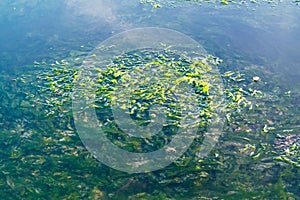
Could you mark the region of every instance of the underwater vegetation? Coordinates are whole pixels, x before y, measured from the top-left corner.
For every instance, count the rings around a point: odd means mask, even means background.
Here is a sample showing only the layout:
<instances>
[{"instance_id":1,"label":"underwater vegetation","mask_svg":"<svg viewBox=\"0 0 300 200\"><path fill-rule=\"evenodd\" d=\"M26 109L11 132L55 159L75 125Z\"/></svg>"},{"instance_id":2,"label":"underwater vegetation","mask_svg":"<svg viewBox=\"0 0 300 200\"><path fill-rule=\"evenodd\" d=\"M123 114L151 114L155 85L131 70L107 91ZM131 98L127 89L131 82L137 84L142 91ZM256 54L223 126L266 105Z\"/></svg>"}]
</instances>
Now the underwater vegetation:
<instances>
[{"instance_id":1,"label":"underwater vegetation","mask_svg":"<svg viewBox=\"0 0 300 200\"><path fill-rule=\"evenodd\" d=\"M232 113L239 112L243 108L253 109L255 107L247 97L261 96L261 92L250 88L244 88L233 84L245 81L242 74L233 72L226 72L222 75L214 74L212 66L220 65L221 60L212 56L206 56L196 60L191 60L187 57L176 55L167 50L155 52L146 49L139 52L134 52L116 57L109 66L84 66L90 68L88 72L93 72L87 79L79 83L95 88L96 100L88 105L96 110L97 116L108 137L115 143L117 143L127 150L141 151L142 146L147 151L152 151L165 145L180 126L180 122L183 118L185 111L180 103L188 107L187 100L191 100L198 110L193 114L188 110L193 119L193 123L188 126L194 126L200 130L199 135L206 131L213 116L218 114L226 116L229 121ZM35 83L30 87L36 87L27 96L28 100L27 104L34 105L47 117L54 116L58 118L72 117L71 105L74 85L75 81L78 76L78 67L83 67L77 64L83 58L77 57L72 59L68 58L49 65L45 63L35 63L35 75L19 78L17 81ZM158 137L153 137L154 141L149 140L149 138L140 139L128 137L128 130L122 133L116 123L111 108L112 104L122 110L140 126L145 126L157 117L156 114L161 115L161 106L167 107L162 115L168 116L163 127L164 133ZM188 96L179 88L189 89L182 84L186 84L193 89L194 96ZM223 97L227 102L217 102L213 99L219 96ZM224 111L220 109L216 103L222 104ZM182 102L178 101L183 95L186 100ZM223 78L226 89L223 88ZM153 110L152 105L158 106ZM35 80L28 81L31 77ZM74 94L80 96L83 94Z\"/></svg>"},{"instance_id":2,"label":"underwater vegetation","mask_svg":"<svg viewBox=\"0 0 300 200\"><path fill-rule=\"evenodd\" d=\"M79 69L88 54L83 47L77 51L73 51L65 58L49 64L45 62L36 62L30 66L24 67L24 72L14 79L8 76L0 77L6 81L1 81L1 104L7 109L1 109L2 138L1 143L5 145L5 151L1 151L3 163L1 167L2 174L1 186L5 192L2 197L12 194L12 198L41 198L68 199L81 198L104 199L179 199L200 197L215 198L237 198L296 199L300 192L294 188L299 183L299 157L299 140L294 131L300 130L290 122L290 128L286 128L286 119L291 117L287 113L295 114L284 107L269 108L270 102L294 102L298 95L279 91L276 84L267 84L268 74L258 67L254 66L245 74L241 71L226 71L220 59L212 56L204 56L196 60L191 60L187 57L176 55L166 49L161 51L146 50L126 53L114 58L108 66L92 66L94 77L91 81L96 85L96 101L90 104L95 110L108 138L119 147L132 152L146 152L161 148L168 143L180 125L181 109L178 105L177 100L163 83L170 79L178 84L184 82L193 88L199 106L203 112L195 120L195 126L198 126L197 137L185 154L168 167L157 171L141 174L129 174L117 171L103 165L91 156L80 141L75 129L71 107L72 99L72 90ZM202 143L204 134L214 114L211 97L212 87L205 77L212 68L217 66L220 68L220 76L224 87L224 96L226 100L224 112L225 118L224 134L206 159L196 156ZM153 116L149 109L153 103L166 106L167 123L159 134L148 138L134 138L121 131L115 122L110 107L112 103L124 110L141 126L149 123ZM115 93L113 88L119 84L134 84L128 89L133 95L128 99L125 93ZM160 74L157 79L147 80L147 76L152 68ZM275 112L274 119L265 115L270 112ZM255 76L261 77L259 81L252 81ZM277 119L280 112L286 113L281 115L282 119ZM271 85L275 90L265 88ZM10 110L13 115L5 115ZM47 191L51 187L51 195Z\"/></svg>"},{"instance_id":3,"label":"underwater vegetation","mask_svg":"<svg viewBox=\"0 0 300 200\"><path fill-rule=\"evenodd\" d=\"M80 71L86 58L96 56L88 53L94 48L82 46L68 54L48 55L50 58L38 60L30 65L20 67L14 74L0 73L0 160L0 199L143 199L148 200L167 199L299 199L300 195L300 114L299 110L300 98L300 91L287 89L283 82L283 78L270 71L266 67L240 61L241 57L230 52L224 52L224 61L212 55L201 55L196 60L184 55L178 55L166 48L161 50L146 49L130 52L114 57L107 66L84 65L90 73L91 79L84 79L85 83L95 92L95 100L87 106L94 109L107 138L118 147L131 152L149 152L159 149L168 144L181 126L185 111L180 98L187 88L194 93L185 100L190 100L199 110L191 115L194 119L191 125L197 128L196 138L186 152L168 167L152 172L137 174L130 174L107 167L92 156L86 149L77 133L72 112L72 99ZM156 118L162 118L162 128L157 135L146 135L142 138L134 137L135 132L126 132L116 121L112 105L118 108L142 127L150 126ZM249 5L268 4L272 6L280 5L282 1L173 1L155 1L141 1L150 4L155 8L181 5L176 3L210 4L214 6ZM216 115L221 113L224 120L223 132L215 146L205 158L198 155L205 138L205 134ZM223 97L224 101L213 101L216 96ZM37 0L32 4L43 6ZM231 66L232 62L239 66ZM223 109L217 110L221 104ZM177 150L169 148L170 152Z\"/></svg>"}]
</instances>

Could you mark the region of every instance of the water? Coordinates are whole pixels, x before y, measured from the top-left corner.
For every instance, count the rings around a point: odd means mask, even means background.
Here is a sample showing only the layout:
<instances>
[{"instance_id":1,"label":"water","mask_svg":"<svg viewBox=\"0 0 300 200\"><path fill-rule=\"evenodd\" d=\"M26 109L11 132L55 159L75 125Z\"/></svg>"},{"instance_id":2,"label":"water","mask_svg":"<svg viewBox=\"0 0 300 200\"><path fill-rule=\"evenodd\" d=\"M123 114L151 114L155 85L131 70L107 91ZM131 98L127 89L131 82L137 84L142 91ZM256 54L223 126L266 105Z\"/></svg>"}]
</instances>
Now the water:
<instances>
[{"instance_id":1,"label":"water","mask_svg":"<svg viewBox=\"0 0 300 200\"><path fill-rule=\"evenodd\" d=\"M1 199L255 199L300 199L299 142L300 133L299 124L299 102L300 59L299 55L300 43L299 7L291 2L279 3L279 5L269 4L242 6L233 5L181 3L176 8L165 5L155 10L151 4L141 4L137 1L82 1L78 0L52 1L26 0L22 1L1 1L0 6L0 82L0 147L0 177ZM222 130L223 134L218 143L206 158L196 160L194 153L201 141L197 141L183 157L170 166L150 173L130 174L112 169L93 158L83 145L74 126L70 102L65 102L63 106L53 103L60 100L62 92L69 91L62 87L54 94L50 91L41 92L48 82L40 78L47 75L56 80L66 77L60 73L55 74L51 69L51 64L58 68L66 68L71 70L65 73L72 78L73 66L80 67L86 56L104 40L124 31L144 27L156 27L172 29L185 34L200 43L207 52L224 60L219 66L220 74L229 71L239 71L245 80L240 82L225 82L225 87L233 87L263 91L258 97L247 96L252 103L254 109L244 108L233 109ZM119 141L124 148L134 148L136 141L132 142L121 134L110 129L112 133L111 140ZM111 115L106 112L100 112L98 118ZM260 79L257 83L251 80L257 75ZM158 141L155 145L162 146L166 143ZM47 99L49 104L44 105ZM64 64L63 59L69 64Z\"/></svg>"}]
</instances>

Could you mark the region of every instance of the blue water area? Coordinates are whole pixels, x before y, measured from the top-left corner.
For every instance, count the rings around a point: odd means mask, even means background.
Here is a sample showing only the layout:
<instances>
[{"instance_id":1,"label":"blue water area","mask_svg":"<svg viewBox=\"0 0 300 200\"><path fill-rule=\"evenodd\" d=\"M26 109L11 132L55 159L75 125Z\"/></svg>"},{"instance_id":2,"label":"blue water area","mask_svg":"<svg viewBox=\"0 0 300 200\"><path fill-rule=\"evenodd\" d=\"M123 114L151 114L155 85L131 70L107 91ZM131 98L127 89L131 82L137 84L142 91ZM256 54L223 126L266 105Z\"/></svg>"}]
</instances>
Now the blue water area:
<instances>
[{"instance_id":1,"label":"blue water area","mask_svg":"<svg viewBox=\"0 0 300 200\"><path fill-rule=\"evenodd\" d=\"M179 199L300 199L300 106L300 38L300 7L293 1L278 2L224 1L176 1L172 2L158 1L93 0L89 1L79 0L24 0L20 1L2 0L0 4L0 98L0 199ZM154 171L132 174L107 166L96 159L80 139L72 113L72 85L78 74L76 70L89 66L86 61L90 59L104 41L130 30L147 27L162 28L182 34L196 42L206 53L212 55L215 61L222 60L217 67L223 79L225 95L228 95L227 105L233 109L226 112L219 141L206 158L195 157L197 149L206 138L202 135L182 157L167 167ZM109 110L100 109L97 114L113 143L127 150L157 149L170 141L178 127L169 126L162 131L168 138L161 142L160 135L152 140L131 138L120 133L120 127L111 122L113 113ZM125 72L113 68L116 72L108 72L110 78L98 80L105 94L114 82L110 76L116 77ZM166 62L180 62L180 55L175 55L176 59L170 60L168 52L148 54L149 60L157 58ZM123 61L117 61L113 67L127 66L130 58L137 65L148 60L133 57L140 54L134 52ZM159 113L146 112L145 116L138 117L139 111L132 111L131 115L144 126L149 123L149 119ZM169 153L176 152L175 147L166 148ZM201 89L206 94L205 83L201 82ZM133 167L138 167L144 160L139 160ZM156 41L164 36L153 35ZM143 107L145 101L140 101L139 108ZM98 106L106 105L104 99ZM125 42L121 40L116 45Z\"/></svg>"}]
</instances>

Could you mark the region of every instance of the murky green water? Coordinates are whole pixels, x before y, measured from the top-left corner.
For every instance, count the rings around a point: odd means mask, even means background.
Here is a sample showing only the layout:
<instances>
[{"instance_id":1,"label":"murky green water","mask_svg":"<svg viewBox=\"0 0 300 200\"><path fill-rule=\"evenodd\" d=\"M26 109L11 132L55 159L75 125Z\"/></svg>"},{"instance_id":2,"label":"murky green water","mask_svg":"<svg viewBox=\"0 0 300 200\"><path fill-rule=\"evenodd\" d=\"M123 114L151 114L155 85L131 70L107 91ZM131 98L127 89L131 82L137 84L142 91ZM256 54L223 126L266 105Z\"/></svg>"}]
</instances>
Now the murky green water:
<instances>
[{"instance_id":1,"label":"murky green water","mask_svg":"<svg viewBox=\"0 0 300 200\"><path fill-rule=\"evenodd\" d=\"M300 77L300 43L299 6L292 2L250 3L238 5L231 3L198 3L184 2L172 4L161 1L159 5L148 3L142 4L137 1L83 1L79 0L49 1L35 0L13 1L4 0L0 4L0 146L0 177L1 199L259 199L300 199L300 113L299 109L300 99L299 83ZM72 86L78 70L82 68L84 61L91 51L106 39L123 31L144 27L155 27L172 29L187 35L203 46L207 53L224 60L217 67L223 79L227 107L221 136L215 146L205 158L197 158L197 151L202 144L207 125L210 121L209 112L203 114L204 122L200 121L202 129L197 132L199 136L184 154L172 164L159 170L146 173L130 174L106 166L93 157L83 144L76 129L72 112ZM104 100L95 105L100 107L97 112L98 119L102 122L110 140L126 150L136 152L152 151L166 145L176 133L178 126L166 126L158 137L151 140L131 138L119 130L113 122L112 112L105 106L110 100ZM161 66L179 66L178 73L184 71L183 76L194 77L188 74L196 72L185 68L189 62L177 55L175 60L169 59L168 51L143 57L137 54L116 61L113 68L131 70L133 66L159 61ZM102 83L104 94L100 90L99 95L105 94L118 78L115 72L106 72L98 81ZM132 111L136 121L142 124L149 119L150 113ZM181 115L176 114L176 109L170 112L171 122L176 124ZM209 96L205 83L200 83L199 93ZM162 93L149 92L158 95L163 104L172 102L169 97L163 100ZM197 87L192 79L188 79L193 87ZM140 103L144 103L149 101L144 99ZM209 110L208 104L203 106ZM136 101L140 100L137 94Z\"/></svg>"}]
</instances>

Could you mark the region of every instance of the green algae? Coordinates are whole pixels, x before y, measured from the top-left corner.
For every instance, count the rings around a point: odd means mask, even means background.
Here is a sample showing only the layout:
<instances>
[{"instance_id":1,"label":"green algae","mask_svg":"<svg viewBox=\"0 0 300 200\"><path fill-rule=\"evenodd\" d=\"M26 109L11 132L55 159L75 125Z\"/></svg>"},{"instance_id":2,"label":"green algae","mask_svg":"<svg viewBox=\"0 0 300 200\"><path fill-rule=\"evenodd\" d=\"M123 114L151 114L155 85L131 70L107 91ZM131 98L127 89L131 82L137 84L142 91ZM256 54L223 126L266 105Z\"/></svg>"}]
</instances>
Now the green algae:
<instances>
[{"instance_id":1,"label":"green algae","mask_svg":"<svg viewBox=\"0 0 300 200\"><path fill-rule=\"evenodd\" d=\"M117 57L106 70L94 70L100 74L95 82L99 85L97 102L89 105L96 108L99 119L105 122L112 117L112 112L108 109L114 95L113 88L132 67L139 64L143 66L147 63L163 65L177 65L179 76L174 76L178 82L185 81L195 87L204 112L197 122L202 129L198 131L199 136L184 155L167 168L154 172L137 175L131 175L113 170L103 165L93 158L85 149L76 133L72 118L71 107L72 87L82 60L87 54L83 53L76 57L69 56L54 63L37 62L32 66L27 66L26 73L10 81L8 76L3 77L1 101L6 109L1 111L1 122L4 128L0 139L6 150L0 153L5 161L1 168L2 172L1 187L15 198L50 198L46 188L53 188L51 197L55 199L64 198L89 198L112 199L136 198L153 199L157 197L164 199L183 199L187 197L212 198L264 198L268 199L281 198L296 198L299 192L293 188L298 184L299 170L297 166L299 155L298 143L292 144L288 154L284 151L274 148L273 143L279 135L296 134L297 126L294 107L284 107L297 101L297 95L294 91L287 95L285 89L279 90L278 83L271 82L273 77L257 66L237 72L222 70L221 60L211 56L205 57L201 62L189 60L170 60L170 52L164 52L146 52L148 56L144 56L135 52ZM126 110L136 110L130 114L142 125L148 123L149 117L147 110L152 102L169 103L172 126L167 126L161 134L150 139L132 139L118 129L117 124L112 122L106 123L105 130L110 140L120 147L130 151L145 152L163 147L176 131L180 117L178 109L164 87L156 80L154 85L162 89L152 88L145 90L147 82L136 82L134 86L140 86L138 90L132 91L134 96ZM225 91L227 119L224 134L215 148L206 159L200 159L195 155L203 141L203 133L210 120L210 91L202 77L212 64L220 66ZM160 69L166 77L170 77L170 71ZM253 83L253 76L260 76L260 81ZM136 69L135 75L142 73L141 67ZM199 69L202 73L196 75L194 69ZM5 113L13 109L12 116Z\"/></svg>"}]
</instances>

